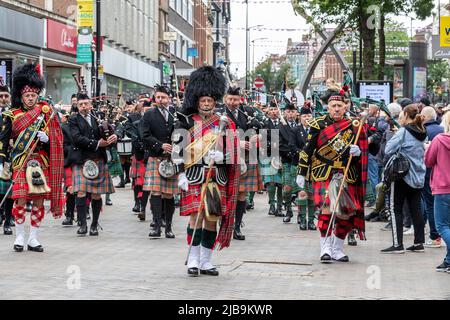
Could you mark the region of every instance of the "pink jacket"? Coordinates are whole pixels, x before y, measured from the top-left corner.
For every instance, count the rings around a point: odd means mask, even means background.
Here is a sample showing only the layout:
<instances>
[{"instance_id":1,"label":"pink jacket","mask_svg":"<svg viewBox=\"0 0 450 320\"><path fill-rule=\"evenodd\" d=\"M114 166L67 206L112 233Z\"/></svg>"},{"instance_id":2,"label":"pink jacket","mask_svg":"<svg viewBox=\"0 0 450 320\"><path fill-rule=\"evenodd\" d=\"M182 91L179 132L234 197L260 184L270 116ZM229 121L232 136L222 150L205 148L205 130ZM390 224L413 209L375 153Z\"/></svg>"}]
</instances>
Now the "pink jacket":
<instances>
[{"instance_id":1,"label":"pink jacket","mask_svg":"<svg viewBox=\"0 0 450 320\"><path fill-rule=\"evenodd\" d=\"M450 132L445 134L440 134L433 139L429 148L425 154L425 163L428 168L432 168L432 172L430 184L432 191L433 195L438 194L450 194Z\"/></svg>"}]
</instances>

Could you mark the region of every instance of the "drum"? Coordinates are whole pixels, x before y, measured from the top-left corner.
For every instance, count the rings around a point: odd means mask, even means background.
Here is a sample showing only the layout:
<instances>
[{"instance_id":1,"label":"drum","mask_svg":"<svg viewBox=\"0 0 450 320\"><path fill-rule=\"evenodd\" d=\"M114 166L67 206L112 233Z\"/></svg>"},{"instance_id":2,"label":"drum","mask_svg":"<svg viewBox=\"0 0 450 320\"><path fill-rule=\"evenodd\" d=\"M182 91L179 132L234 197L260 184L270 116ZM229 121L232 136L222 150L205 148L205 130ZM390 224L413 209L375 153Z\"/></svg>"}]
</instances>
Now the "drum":
<instances>
[{"instance_id":1,"label":"drum","mask_svg":"<svg viewBox=\"0 0 450 320\"><path fill-rule=\"evenodd\" d=\"M132 155L132 142L131 138L127 137L125 137L117 142L117 150L119 155L122 156L128 156Z\"/></svg>"}]
</instances>

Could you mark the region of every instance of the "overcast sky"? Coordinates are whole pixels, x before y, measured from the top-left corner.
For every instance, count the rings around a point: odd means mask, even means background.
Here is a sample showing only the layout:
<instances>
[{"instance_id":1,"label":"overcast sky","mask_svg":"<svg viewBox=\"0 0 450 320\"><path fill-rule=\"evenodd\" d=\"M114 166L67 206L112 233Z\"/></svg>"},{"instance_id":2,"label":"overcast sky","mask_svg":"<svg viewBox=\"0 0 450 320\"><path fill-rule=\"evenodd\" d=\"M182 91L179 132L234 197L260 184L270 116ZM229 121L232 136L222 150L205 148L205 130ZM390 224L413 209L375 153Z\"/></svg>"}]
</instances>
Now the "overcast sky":
<instances>
[{"instance_id":1,"label":"overcast sky","mask_svg":"<svg viewBox=\"0 0 450 320\"><path fill-rule=\"evenodd\" d=\"M263 25L263 28L280 29L308 29L309 27L303 18L295 15L289 0L249 0L249 27ZM234 75L237 69L238 76L245 76L246 34L245 36L246 16L246 6L243 0L231 0L231 14L232 18L231 25L231 71ZM302 30L292 31L250 30L250 41L261 38L266 38L266 40L256 40L254 48L255 50L255 65L264 59L264 57L271 53L285 54L287 41L290 37L295 41L300 41L302 34L308 33ZM411 23L411 19L407 17L396 17L394 20L405 23L405 26L409 27ZM422 27L432 22L432 18L424 22L414 21L414 27ZM253 46L251 46L250 55L250 69L253 65Z\"/></svg>"}]
</instances>

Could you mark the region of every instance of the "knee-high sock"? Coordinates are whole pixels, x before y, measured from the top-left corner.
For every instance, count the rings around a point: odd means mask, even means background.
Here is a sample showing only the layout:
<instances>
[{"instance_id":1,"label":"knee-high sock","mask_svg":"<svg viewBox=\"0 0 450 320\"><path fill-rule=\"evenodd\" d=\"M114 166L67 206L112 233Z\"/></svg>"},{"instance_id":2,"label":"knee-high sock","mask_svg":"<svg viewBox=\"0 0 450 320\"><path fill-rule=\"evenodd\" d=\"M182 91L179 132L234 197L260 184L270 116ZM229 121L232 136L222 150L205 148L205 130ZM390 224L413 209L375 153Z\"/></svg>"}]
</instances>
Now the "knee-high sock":
<instances>
[{"instance_id":1,"label":"knee-high sock","mask_svg":"<svg viewBox=\"0 0 450 320\"><path fill-rule=\"evenodd\" d=\"M204 229L203 229L201 238L202 236L201 242L202 246L208 249L213 249L216 239L217 235L217 231L212 231Z\"/></svg>"},{"instance_id":2,"label":"knee-high sock","mask_svg":"<svg viewBox=\"0 0 450 320\"><path fill-rule=\"evenodd\" d=\"M11 224L12 216L12 212L14 204L14 200L10 198L7 198L5 201L4 209L5 219L5 226L7 226Z\"/></svg>"},{"instance_id":3,"label":"knee-high sock","mask_svg":"<svg viewBox=\"0 0 450 320\"><path fill-rule=\"evenodd\" d=\"M236 210L235 225L235 229L238 231L240 231L241 224L243 219L243 216L246 210L246 201L238 201L237 203Z\"/></svg>"},{"instance_id":4,"label":"knee-high sock","mask_svg":"<svg viewBox=\"0 0 450 320\"><path fill-rule=\"evenodd\" d=\"M162 210L163 204L162 197L160 196L151 196L150 201L151 208L153 215L154 220L157 227L160 227L162 218L163 208Z\"/></svg>"},{"instance_id":5,"label":"knee-high sock","mask_svg":"<svg viewBox=\"0 0 450 320\"><path fill-rule=\"evenodd\" d=\"M248 199L250 203L253 202L255 194L255 192L251 191L253 192L249 192L248 195Z\"/></svg>"},{"instance_id":6,"label":"knee-high sock","mask_svg":"<svg viewBox=\"0 0 450 320\"><path fill-rule=\"evenodd\" d=\"M299 214L301 218L306 219L308 203L308 200L306 199L297 199L296 203L297 203L299 210Z\"/></svg>"},{"instance_id":7,"label":"knee-high sock","mask_svg":"<svg viewBox=\"0 0 450 320\"><path fill-rule=\"evenodd\" d=\"M42 206L38 207L33 206L32 211L30 217L31 222L31 226L34 227L39 228L41 223L44 219L45 211L43 204Z\"/></svg>"},{"instance_id":8,"label":"knee-high sock","mask_svg":"<svg viewBox=\"0 0 450 320\"><path fill-rule=\"evenodd\" d=\"M123 166L126 179L129 180L130 178L130 168L131 166L129 162L126 162Z\"/></svg>"},{"instance_id":9,"label":"knee-high sock","mask_svg":"<svg viewBox=\"0 0 450 320\"><path fill-rule=\"evenodd\" d=\"M166 224L170 225L171 224L172 224L173 215L175 210L175 202L173 198L169 199L163 199L163 203L165 218Z\"/></svg>"},{"instance_id":10,"label":"knee-high sock","mask_svg":"<svg viewBox=\"0 0 450 320\"><path fill-rule=\"evenodd\" d=\"M16 201L14 204L12 213L15 219L16 224L24 224L25 220L25 214L26 210L25 207L21 206L18 205Z\"/></svg>"},{"instance_id":11,"label":"knee-high sock","mask_svg":"<svg viewBox=\"0 0 450 320\"><path fill-rule=\"evenodd\" d=\"M291 208L292 196L292 190L286 191L288 190L283 190L283 199L285 203L287 208Z\"/></svg>"},{"instance_id":12,"label":"knee-high sock","mask_svg":"<svg viewBox=\"0 0 450 320\"><path fill-rule=\"evenodd\" d=\"M102 208L102 199L97 199L99 200L92 200L92 211L93 215L92 222L92 226L97 226Z\"/></svg>"},{"instance_id":13,"label":"knee-high sock","mask_svg":"<svg viewBox=\"0 0 450 320\"><path fill-rule=\"evenodd\" d=\"M150 192L148 191L143 191L142 195L141 206L141 212L145 212L146 210L147 205L150 194Z\"/></svg>"},{"instance_id":14,"label":"knee-high sock","mask_svg":"<svg viewBox=\"0 0 450 320\"><path fill-rule=\"evenodd\" d=\"M195 234L194 236L194 229L191 228L189 224L187 227L187 241L188 245L190 245L192 241L192 246L199 246L201 242L202 238L202 228L196 229Z\"/></svg>"},{"instance_id":15,"label":"knee-high sock","mask_svg":"<svg viewBox=\"0 0 450 320\"><path fill-rule=\"evenodd\" d=\"M281 185L277 185L277 206L280 207L282 206L283 198L283 190Z\"/></svg>"},{"instance_id":16,"label":"knee-high sock","mask_svg":"<svg viewBox=\"0 0 450 320\"><path fill-rule=\"evenodd\" d=\"M270 184L267 186L269 199L269 204L275 204L276 185Z\"/></svg>"},{"instance_id":17,"label":"knee-high sock","mask_svg":"<svg viewBox=\"0 0 450 320\"><path fill-rule=\"evenodd\" d=\"M76 196L75 194L66 193L66 214L65 212L66 217L73 218L74 216L75 203L76 199L75 200Z\"/></svg>"},{"instance_id":18,"label":"knee-high sock","mask_svg":"<svg viewBox=\"0 0 450 320\"><path fill-rule=\"evenodd\" d=\"M77 220L80 221L83 226L85 226L87 223L86 224L87 205L87 201L86 197L77 197L76 200L77 216Z\"/></svg>"}]
</instances>

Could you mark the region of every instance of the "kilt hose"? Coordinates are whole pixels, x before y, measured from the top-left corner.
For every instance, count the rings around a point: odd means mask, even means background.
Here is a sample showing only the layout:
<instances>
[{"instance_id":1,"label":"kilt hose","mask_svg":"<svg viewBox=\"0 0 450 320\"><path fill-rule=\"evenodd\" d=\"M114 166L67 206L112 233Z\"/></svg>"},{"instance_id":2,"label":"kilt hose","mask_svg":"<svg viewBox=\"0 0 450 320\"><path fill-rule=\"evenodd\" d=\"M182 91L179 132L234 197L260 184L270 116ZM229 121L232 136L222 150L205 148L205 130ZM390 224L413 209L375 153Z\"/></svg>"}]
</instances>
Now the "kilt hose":
<instances>
[{"instance_id":1,"label":"kilt hose","mask_svg":"<svg viewBox=\"0 0 450 320\"><path fill-rule=\"evenodd\" d=\"M176 194L180 192L178 186L178 177L176 174L174 177L166 179L160 176L158 168L160 163L163 160L155 157L149 157L147 165L145 174L143 190L146 191L161 193L170 194Z\"/></svg>"},{"instance_id":2,"label":"kilt hose","mask_svg":"<svg viewBox=\"0 0 450 320\"><path fill-rule=\"evenodd\" d=\"M257 164L248 164L247 167L247 172L243 175L240 177L239 186L239 192L256 192L263 189L262 181L261 176L259 170L259 165Z\"/></svg>"},{"instance_id":3,"label":"kilt hose","mask_svg":"<svg viewBox=\"0 0 450 320\"><path fill-rule=\"evenodd\" d=\"M100 159L101 160L94 160L97 165L99 169L99 174L97 178L92 180L85 178L82 171L84 165L73 165L73 187L74 193L79 192L95 194L111 194L115 192L112 179L109 173L108 167L104 160Z\"/></svg>"},{"instance_id":4,"label":"kilt hose","mask_svg":"<svg viewBox=\"0 0 450 320\"><path fill-rule=\"evenodd\" d=\"M288 186L292 188L292 193L295 194L299 192L300 190L296 182L297 172L297 168L296 166L291 164L292 163L283 163L282 176L282 182L283 186Z\"/></svg>"},{"instance_id":5,"label":"kilt hose","mask_svg":"<svg viewBox=\"0 0 450 320\"><path fill-rule=\"evenodd\" d=\"M268 164L260 163L260 174L262 177L263 184L265 187L268 183L272 183L281 184L282 182L282 174L281 170L274 169L270 162Z\"/></svg>"},{"instance_id":6,"label":"kilt hose","mask_svg":"<svg viewBox=\"0 0 450 320\"><path fill-rule=\"evenodd\" d=\"M7 181L0 179L0 195L6 195L6 194L12 183L12 180L7 180ZM11 190L7 196L11 196Z\"/></svg>"},{"instance_id":7,"label":"kilt hose","mask_svg":"<svg viewBox=\"0 0 450 320\"><path fill-rule=\"evenodd\" d=\"M17 169L13 171L13 182L14 180L12 197L14 200L21 199L25 199L28 201L37 199L41 199L43 198L49 200L50 198L50 193L47 193L39 195L29 195L28 193L29 189L26 177L26 167L24 167L18 175ZM35 153L31 155L28 161L35 160L39 162L47 182L47 185L49 185L49 167L44 162L40 154Z\"/></svg>"},{"instance_id":8,"label":"kilt hose","mask_svg":"<svg viewBox=\"0 0 450 320\"><path fill-rule=\"evenodd\" d=\"M145 160L136 160L134 156L132 158L130 172L130 178L135 179L134 181L135 185L139 186L143 186L144 184L144 180L146 171L146 167L144 161Z\"/></svg>"},{"instance_id":9,"label":"kilt hose","mask_svg":"<svg viewBox=\"0 0 450 320\"><path fill-rule=\"evenodd\" d=\"M119 176L119 177L123 175L123 171L121 161L118 153L116 147L112 147L106 152L110 152L111 156L111 160L108 163L108 167L111 177L115 177Z\"/></svg>"}]
</instances>

